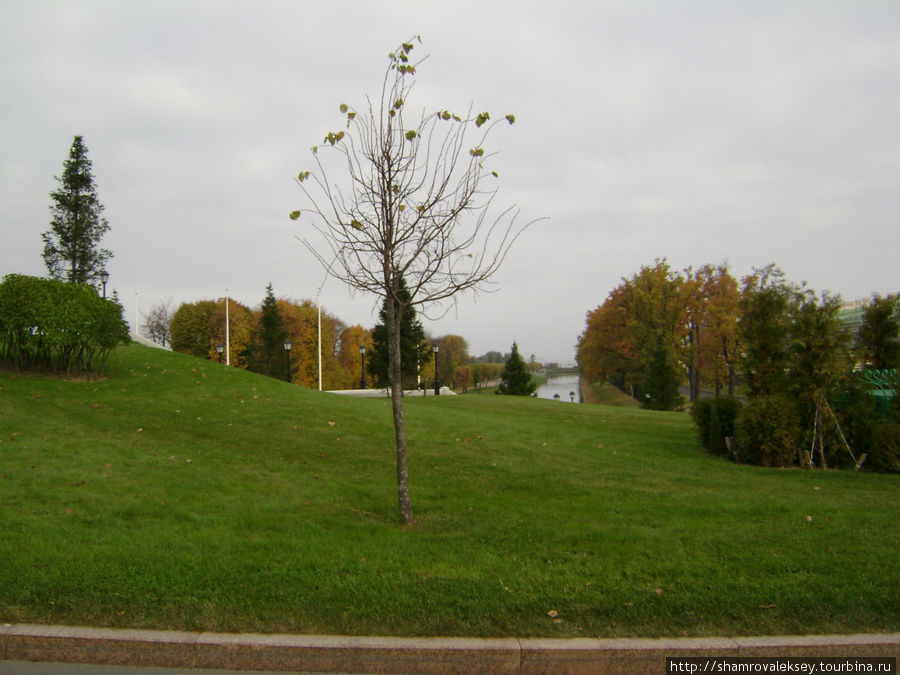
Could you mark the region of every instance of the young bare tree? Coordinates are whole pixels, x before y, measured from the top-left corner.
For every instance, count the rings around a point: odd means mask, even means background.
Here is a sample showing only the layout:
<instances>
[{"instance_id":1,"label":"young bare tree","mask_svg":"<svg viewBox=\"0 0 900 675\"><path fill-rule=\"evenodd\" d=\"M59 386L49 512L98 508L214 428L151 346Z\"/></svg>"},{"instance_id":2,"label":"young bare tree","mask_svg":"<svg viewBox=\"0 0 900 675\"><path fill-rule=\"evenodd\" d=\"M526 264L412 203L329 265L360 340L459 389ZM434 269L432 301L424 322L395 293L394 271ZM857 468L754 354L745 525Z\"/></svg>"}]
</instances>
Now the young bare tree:
<instances>
[{"instance_id":1,"label":"young bare tree","mask_svg":"<svg viewBox=\"0 0 900 675\"><path fill-rule=\"evenodd\" d=\"M143 315L144 323L141 327L141 334L163 347L167 347L171 346L171 323L173 315L172 304L173 300L171 297L164 299L160 302L152 306L149 313Z\"/></svg>"},{"instance_id":2,"label":"young bare tree","mask_svg":"<svg viewBox=\"0 0 900 675\"><path fill-rule=\"evenodd\" d=\"M497 190L483 185L498 174L485 168L488 136L498 123L515 123L513 114L492 122L489 113L457 115L447 110L411 113L407 99L412 92L418 64L409 58L415 44L410 40L390 54L379 100L368 99L361 111L341 103L345 126L326 135L323 149L336 153L330 158L313 146L314 170L301 172L296 178L309 206L290 215L295 220L307 213L322 242L300 238L329 273L354 288L385 298L392 405L396 439L399 512L404 524L414 523L409 488L406 433L402 402L400 328L402 316L411 306L427 308L454 303L458 292L484 289L519 235L531 223L519 224L515 206L496 212L491 207ZM400 293L402 279L406 280L409 296ZM335 169L343 177L333 180L328 170Z\"/></svg>"}]
</instances>

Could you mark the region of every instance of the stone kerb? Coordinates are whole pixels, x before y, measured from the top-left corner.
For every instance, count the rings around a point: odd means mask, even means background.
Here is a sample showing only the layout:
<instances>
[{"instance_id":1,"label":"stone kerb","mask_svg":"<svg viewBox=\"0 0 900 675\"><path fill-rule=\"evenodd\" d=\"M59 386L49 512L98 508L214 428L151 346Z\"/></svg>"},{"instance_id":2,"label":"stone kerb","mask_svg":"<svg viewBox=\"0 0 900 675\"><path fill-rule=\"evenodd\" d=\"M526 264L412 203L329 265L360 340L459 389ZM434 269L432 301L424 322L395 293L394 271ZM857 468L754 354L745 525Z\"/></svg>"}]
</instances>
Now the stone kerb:
<instances>
[{"instance_id":1,"label":"stone kerb","mask_svg":"<svg viewBox=\"0 0 900 675\"><path fill-rule=\"evenodd\" d=\"M0 660L120 665L129 666L250 670L437 675L441 674L546 673L592 674L621 673L663 673L666 656L680 657L697 656L896 657L900 650L900 634L666 639L524 639L410 638L226 634L6 624L0 627Z\"/></svg>"}]
</instances>

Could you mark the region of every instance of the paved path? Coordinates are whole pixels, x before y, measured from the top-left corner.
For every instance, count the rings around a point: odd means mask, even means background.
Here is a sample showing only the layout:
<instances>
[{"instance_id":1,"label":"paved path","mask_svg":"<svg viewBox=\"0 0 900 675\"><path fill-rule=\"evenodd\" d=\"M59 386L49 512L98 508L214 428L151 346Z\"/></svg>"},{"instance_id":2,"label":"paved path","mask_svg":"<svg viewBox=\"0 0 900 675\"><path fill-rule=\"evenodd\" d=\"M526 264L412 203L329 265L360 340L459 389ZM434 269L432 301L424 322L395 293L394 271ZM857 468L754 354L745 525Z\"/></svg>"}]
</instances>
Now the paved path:
<instances>
[{"instance_id":1,"label":"paved path","mask_svg":"<svg viewBox=\"0 0 900 675\"><path fill-rule=\"evenodd\" d=\"M87 664L50 663L15 661L0 661L0 675L178 675L182 674L195 675L236 675L244 673L251 673L255 675L337 675L333 673L329 674L303 673L277 673L270 671L256 671L175 669L155 667L118 666Z\"/></svg>"},{"instance_id":2,"label":"paved path","mask_svg":"<svg viewBox=\"0 0 900 675\"><path fill-rule=\"evenodd\" d=\"M169 672L158 668L172 668L176 672L193 672L200 668L221 672L253 671L327 673L405 674L556 673L588 674L601 673L664 673L666 657L897 657L900 652L900 633L860 635L664 639L524 639L406 638L193 633L182 632L25 625L0 625L0 673L12 662L29 662L115 665L133 670L110 671L116 675L144 675ZM54 671L47 670L22 670L22 675L53 672L79 675L99 669Z\"/></svg>"}]
</instances>

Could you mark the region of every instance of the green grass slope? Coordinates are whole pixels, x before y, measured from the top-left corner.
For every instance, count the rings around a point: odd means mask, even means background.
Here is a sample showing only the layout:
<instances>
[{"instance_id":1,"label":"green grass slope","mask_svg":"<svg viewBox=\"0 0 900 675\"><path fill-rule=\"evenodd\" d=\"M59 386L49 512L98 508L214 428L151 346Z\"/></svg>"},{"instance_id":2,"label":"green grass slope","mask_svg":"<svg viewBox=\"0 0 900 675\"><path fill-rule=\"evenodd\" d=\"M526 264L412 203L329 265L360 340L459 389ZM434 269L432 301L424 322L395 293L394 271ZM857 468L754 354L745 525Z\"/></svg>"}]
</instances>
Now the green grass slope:
<instances>
[{"instance_id":1,"label":"green grass slope","mask_svg":"<svg viewBox=\"0 0 900 675\"><path fill-rule=\"evenodd\" d=\"M111 356L107 380L88 382L1 373L0 385L0 621L199 630L398 635L519 636L625 636L820 633L900 630L900 480L897 476L767 470L730 464L702 453L688 415L495 396L407 398L412 498L419 524L411 529L398 525L392 429L389 401L322 394L193 358L133 345Z\"/></svg>"}]
</instances>

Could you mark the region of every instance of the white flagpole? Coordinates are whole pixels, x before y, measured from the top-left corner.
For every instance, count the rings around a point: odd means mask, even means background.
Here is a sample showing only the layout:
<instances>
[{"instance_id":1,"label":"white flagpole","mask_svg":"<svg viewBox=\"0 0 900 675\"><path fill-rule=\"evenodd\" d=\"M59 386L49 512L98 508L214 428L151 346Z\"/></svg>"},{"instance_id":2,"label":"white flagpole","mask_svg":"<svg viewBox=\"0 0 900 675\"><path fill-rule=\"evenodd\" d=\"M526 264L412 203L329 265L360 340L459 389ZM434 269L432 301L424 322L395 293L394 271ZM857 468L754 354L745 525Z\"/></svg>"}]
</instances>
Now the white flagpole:
<instances>
[{"instance_id":1,"label":"white flagpole","mask_svg":"<svg viewBox=\"0 0 900 675\"><path fill-rule=\"evenodd\" d=\"M229 304L228 289L224 289L226 290L225 304L226 314L226 365L230 367L230 331L229 308Z\"/></svg>"}]
</instances>

